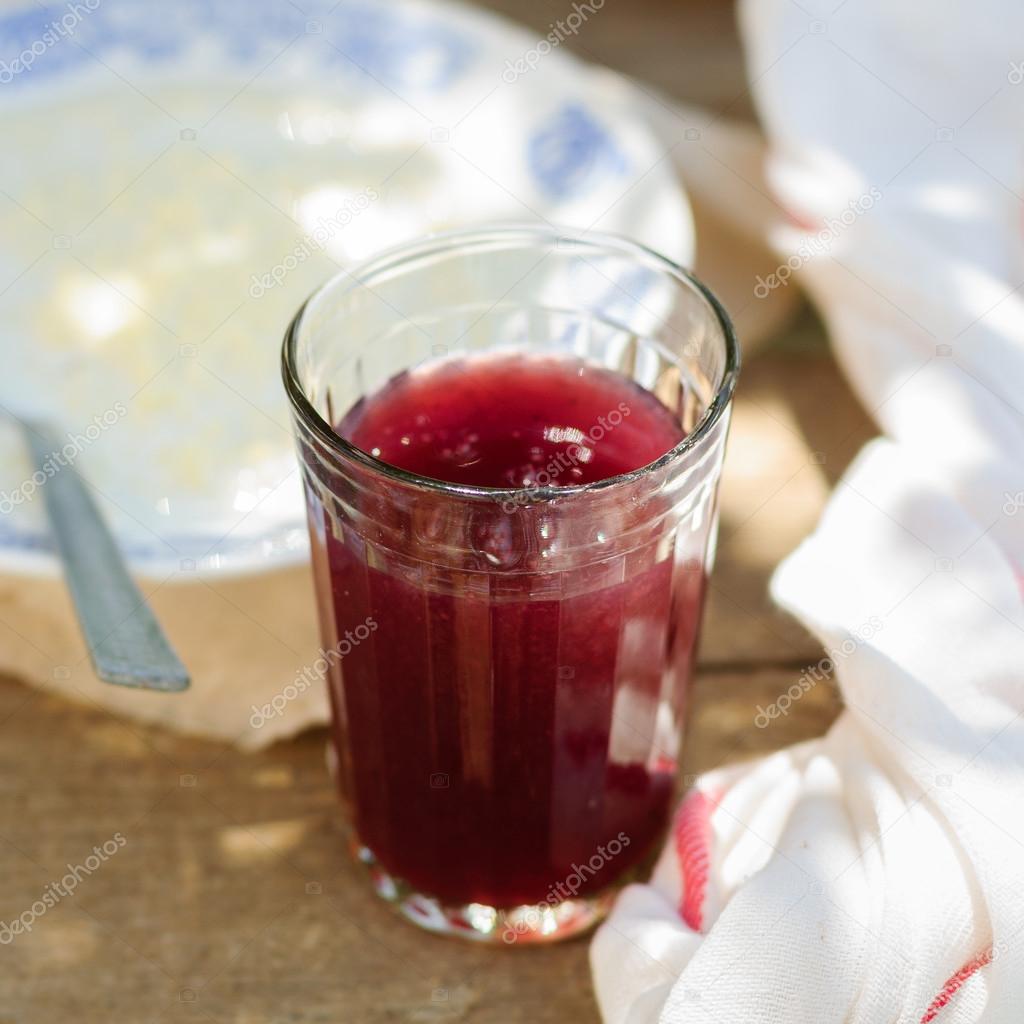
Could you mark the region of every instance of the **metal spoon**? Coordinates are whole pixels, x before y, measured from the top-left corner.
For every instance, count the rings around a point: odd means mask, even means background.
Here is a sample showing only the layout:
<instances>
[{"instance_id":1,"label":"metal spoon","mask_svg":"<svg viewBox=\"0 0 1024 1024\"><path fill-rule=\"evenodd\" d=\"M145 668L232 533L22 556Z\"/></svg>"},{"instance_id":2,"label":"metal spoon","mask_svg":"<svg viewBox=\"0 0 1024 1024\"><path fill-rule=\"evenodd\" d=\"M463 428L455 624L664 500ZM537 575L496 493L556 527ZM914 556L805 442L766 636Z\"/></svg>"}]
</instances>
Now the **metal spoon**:
<instances>
[{"instance_id":1,"label":"metal spoon","mask_svg":"<svg viewBox=\"0 0 1024 1024\"><path fill-rule=\"evenodd\" d=\"M35 467L48 475L43 490L46 508L77 614L96 674L108 683L168 692L182 691L190 686L189 674L171 646L138 587L127 572L123 557L89 492L73 469L66 467L51 475L45 468L59 444L49 423L33 419L19 419Z\"/></svg>"}]
</instances>

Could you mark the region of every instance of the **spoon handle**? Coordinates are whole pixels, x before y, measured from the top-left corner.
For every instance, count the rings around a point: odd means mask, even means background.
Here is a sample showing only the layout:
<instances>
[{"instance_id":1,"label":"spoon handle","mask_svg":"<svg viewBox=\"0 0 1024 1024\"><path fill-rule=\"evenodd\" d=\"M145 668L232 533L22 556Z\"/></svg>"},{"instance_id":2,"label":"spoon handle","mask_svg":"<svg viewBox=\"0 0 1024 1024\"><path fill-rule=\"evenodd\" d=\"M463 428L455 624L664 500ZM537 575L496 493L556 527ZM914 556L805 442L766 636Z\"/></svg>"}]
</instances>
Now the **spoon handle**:
<instances>
[{"instance_id":1,"label":"spoon handle","mask_svg":"<svg viewBox=\"0 0 1024 1024\"><path fill-rule=\"evenodd\" d=\"M89 492L73 468L64 467L48 477L43 490L47 512L63 564L67 581L96 674L108 683L168 692L186 690L190 683L188 672L174 651L135 582L129 576L122 555ZM46 465L59 445L45 424L21 421L35 467L46 473Z\"/></svg>"}]
</instances>

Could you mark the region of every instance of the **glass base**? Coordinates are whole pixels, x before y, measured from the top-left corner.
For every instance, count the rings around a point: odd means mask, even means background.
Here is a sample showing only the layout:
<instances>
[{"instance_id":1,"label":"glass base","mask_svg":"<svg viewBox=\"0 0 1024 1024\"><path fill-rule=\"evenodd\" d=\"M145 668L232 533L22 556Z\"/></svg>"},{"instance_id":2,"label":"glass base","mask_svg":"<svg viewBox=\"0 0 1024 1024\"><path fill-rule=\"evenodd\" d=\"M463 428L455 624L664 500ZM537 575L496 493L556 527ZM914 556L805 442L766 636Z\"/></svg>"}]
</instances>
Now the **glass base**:
<instances>
[{"instance_id":1,"label":"glass base","mask_svg":"<svg viewBox=\"0 0 1024 1024\"><path fill-rule=\"evenodd\" d=\"M555 942L581 934L593 927L608 913L615 894L612 890L590 897L577 897L554 904L524 905L504 909L476 903L462 904L447 904L418 892L386 871L370 849L353 840L352 853L367 868L377 894L393 905L403 917L422 928L435 933L479 942L502 945L534 944Z\"/></svg>"}]
</instances>

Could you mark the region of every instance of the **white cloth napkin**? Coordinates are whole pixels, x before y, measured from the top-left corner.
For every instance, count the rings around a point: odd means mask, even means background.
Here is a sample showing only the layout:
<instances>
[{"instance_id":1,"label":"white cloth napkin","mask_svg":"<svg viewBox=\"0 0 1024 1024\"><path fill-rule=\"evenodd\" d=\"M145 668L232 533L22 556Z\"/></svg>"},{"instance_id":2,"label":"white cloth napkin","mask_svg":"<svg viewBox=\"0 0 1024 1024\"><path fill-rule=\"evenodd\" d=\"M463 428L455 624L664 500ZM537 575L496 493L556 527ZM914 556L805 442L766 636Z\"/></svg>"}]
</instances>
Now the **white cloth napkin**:
<instances>
[{"instance_id":1,"label":"white cloth napkin","mask_svg":"<svg viewBox=\"0 0 1024 1024\"><path fill-rule=\"evenodd\" d=\"M592 965L600 1008L607 1024L772 1022L778 1024L1017 1022L1024 1002L1024 332L1021 126L1024 122L1024 11L1004 1L982 8L941 0L925 9L870 0L835 4L749 0L741 10L751 78L772 147L767 175L790 220L772 234L787 270L760 290L805 286L826 318L840 361L889 438L869 444L839 484L817 531L776 571L774 597L809 626L832 654L846 709L825 738L702 778L684 801L650 884L628 887L592 943Z\"/></svg>"}]
</instances>

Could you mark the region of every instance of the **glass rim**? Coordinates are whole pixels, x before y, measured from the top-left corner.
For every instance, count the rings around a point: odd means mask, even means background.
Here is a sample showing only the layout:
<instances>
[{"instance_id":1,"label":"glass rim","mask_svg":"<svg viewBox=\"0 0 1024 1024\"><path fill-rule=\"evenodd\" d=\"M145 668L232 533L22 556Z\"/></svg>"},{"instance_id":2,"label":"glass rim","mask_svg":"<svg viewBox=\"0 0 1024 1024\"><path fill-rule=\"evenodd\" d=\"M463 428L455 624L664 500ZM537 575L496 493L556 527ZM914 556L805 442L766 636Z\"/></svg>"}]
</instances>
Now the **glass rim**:
<instances>
[{"instance_id":1,"label":"glass rim","mask_svg":"<svg viewBox=\"0 0 1024 1024\"><path fill-rule=\"evenodd\" d=\"M280 364L285 390L297 416L325 447L336 455L406 485L459 498L479 498L495 501L521 501L524 493L530 494L530 504L601 491L642 479L673 463L700 446L723 415L732 398L740 365L739 347L731 319L713 292L690 271L645 245L621 235L538 224L513 222L491 224L432 233L416 241L390 247L348 269L339 270L313 291L301 305L285 332ZM725 364L720 384L696 426L678 443L651 462L631 471L584 484L559 486L498 488L455 483L417 474L392 465L355 446L340 435L322 417L307 396L296 369L296 350L304 316L311 304L348 277L342 295L370 284L373 278L433 254L519 238L556 244L567 241L594 249L613 250L621 254L651 261L673 278L694 290L703 300L721 330L725 353Z\"/></svg>"}]
</instances>

